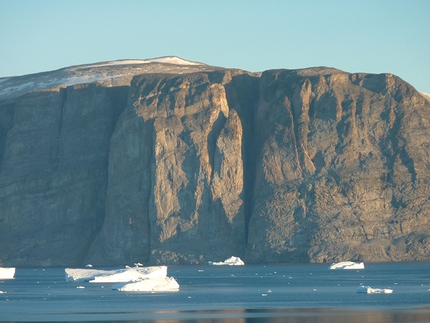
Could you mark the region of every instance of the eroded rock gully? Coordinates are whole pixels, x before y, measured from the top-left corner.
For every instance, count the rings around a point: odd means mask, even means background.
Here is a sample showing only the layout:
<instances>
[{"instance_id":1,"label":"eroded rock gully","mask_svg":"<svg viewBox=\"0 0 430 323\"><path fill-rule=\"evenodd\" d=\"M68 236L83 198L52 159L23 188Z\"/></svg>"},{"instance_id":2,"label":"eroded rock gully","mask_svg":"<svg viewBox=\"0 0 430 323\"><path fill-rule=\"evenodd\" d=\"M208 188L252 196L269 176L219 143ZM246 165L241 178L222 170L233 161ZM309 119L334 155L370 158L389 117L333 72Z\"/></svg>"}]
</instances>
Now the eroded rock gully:
<instances>
[{"instance_id":1,"label":"eroded rock gully","mask_svg":"<svg viewBox=\"0 0 430 323\"><path fill-rule=\"evenodd\" d=\"M270 70L259 75L237 70L229 70L184 74L148 74L135 76L130 85L112 88L94 84L74 86L62 90L33 93L0 102L0 260L7 265L77 265L89 262L101 265L143 263L150 264L195 264L223 260L233 255L241 257L246 262L328 262L345 260L388 261L430 260L429 195L430 104L410 85L392 74L351 74L328 68L311 68L300 70Z\"/></svg>"}]
</instances>

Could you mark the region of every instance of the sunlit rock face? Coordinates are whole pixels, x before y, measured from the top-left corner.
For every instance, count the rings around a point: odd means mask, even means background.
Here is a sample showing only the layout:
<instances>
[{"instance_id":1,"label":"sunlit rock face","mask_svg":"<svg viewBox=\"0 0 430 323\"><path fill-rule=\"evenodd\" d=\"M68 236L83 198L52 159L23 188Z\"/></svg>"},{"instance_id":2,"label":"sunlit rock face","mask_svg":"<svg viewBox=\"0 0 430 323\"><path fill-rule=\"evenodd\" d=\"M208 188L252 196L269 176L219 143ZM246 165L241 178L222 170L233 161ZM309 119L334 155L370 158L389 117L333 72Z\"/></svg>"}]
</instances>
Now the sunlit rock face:
<instances>
[{"instance_id":1,"label":"sunlit rock face","mask_svg":"<svg viewBox=\"0 0 430 323\"><path fill-rule=\"evenodd\" d=\"M103 259L114 263L132 257L153 263L206 263L210 257L224 258L232 253L243 253L246 240L244 193L243 126L239 114L250 107L242 106L240 90L235 89L235 77L244 77L243 72L228 71L204 74L198 73L180 76L148 75L135 78L130 89L129 103L119 120L111 139L111 152L109 162L109 181L105 222L100 236L91 250L92 254L97 255L100 248L104 248ZM233 97L234 105L229 104L228 94ZM256 82L256 78L246 74L248 80Z\"/></svg>"},{"instance_id":2,"label":"sunlit rock face","mask_svg":"<svg viewBox=\"0 0 430 323\"><path fill-rule=\"evenodd\" d=\"M66 78L58 85L45 74L0 81L0 167L0 262L7 265L46 265L65 266L85 264L113 265L140 262L148 264L204 264L238 255L247 263L268 262L332 262L345 260L380 261L430 260L429 197L430 102L407 83L390 74L351 74L328 68L265 71L261 74L214 67L173 58L153 61L97 64L74 72L73 77L94 82L68 85ZM23 91L31 78L35 85L30 92ZM55 71L57 81L65 70ZM52 85L43 89L43 82Z\"/></svg>"}]
</instances>

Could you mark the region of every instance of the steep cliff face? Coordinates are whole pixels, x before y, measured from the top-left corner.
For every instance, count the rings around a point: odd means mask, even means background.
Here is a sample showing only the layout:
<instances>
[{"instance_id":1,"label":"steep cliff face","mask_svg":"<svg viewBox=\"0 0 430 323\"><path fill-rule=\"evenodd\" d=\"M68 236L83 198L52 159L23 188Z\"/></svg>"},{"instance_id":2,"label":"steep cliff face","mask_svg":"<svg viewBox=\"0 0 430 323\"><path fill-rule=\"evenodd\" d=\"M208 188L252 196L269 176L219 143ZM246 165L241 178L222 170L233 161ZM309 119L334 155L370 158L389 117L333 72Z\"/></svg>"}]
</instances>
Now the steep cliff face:
<instances>
[{"instance_id":1,"label":"steep cliff face","mask_svg":"<svg viewBox=\"0 0 430 323\"><path fill-rule=\"evenodd\" d=\"M121 105L112 105L126 96L128 88L109 89L92 85L79 85L57 92L45 92L28 94L12 102L8 101L1 105L3 134L2 159L0 177L0 246L0 259L19 265L55 265L78 263L86 253L90 243L98 232L103 222L105 212L109 142L117 116L121 113Z\"/></svg>"},{"instance_id":2,"label":"steep cliff face","mask_svg":"<svg viewBox=\"0 0 430 323\"><path fill-rule=\"evenodd\" d=\"M155 264L205 263L209 260L223 260L233 255L242 257L247 262L278 262L358 260L375 261L429 260L430 243L428 222L430 142L428 114L430 103L412 87L393 75L350 74L335 69L321 68L265 71L262 76L238 70L226 70L195 66L191 71L180 74L144 74L135 76L129 86L109 87L101 83L69 86L65 89L4 98L0 104L0 262L12 265L76 265L88 262L107 265L141 262Z\"/></svg>"},{"instance_id":3,"label":"steep cliff face","mask_svg":"<svg viewBox=\"0 0 430 323\"><path fill-rule=\"evenodd\" d=\"M247 102L241 98L243 89L237 89L233 79L246 76L248 82L256 82L256 78L238 71L200 73L181 76L159 75L147 75L135 78L131 86L129 104L120 119L112 137L109 170L108 200L105 223L100 237L93 246L90 260L117 263L129 258L157 263L202 263L214 258L225 259L232 254L243 254L246 238L244 191L243 125L237 110L247 110L241 104ZM103 256L97 251L104 247ZM229 104L229 95L233 103Z\"/></svg>"},{"instance_id":4,"label":"steep cliff face","mask_svg":"<svg viewBox=\"0 0 430 323\"><path fill-rule=\"evenodd\" d=\"M310 261L317 262L347 259L371 261L416 260L428 259L430 241L428 232L429 176L429 130L428 114L430 106L412 87L393 75L348 74L334 69L307 69L296 71L269 71L264 73L261 80L259 101L256 114L257 152L255 206L250 225L247 255L248 261Z\"/></svg>"}]
</instances>

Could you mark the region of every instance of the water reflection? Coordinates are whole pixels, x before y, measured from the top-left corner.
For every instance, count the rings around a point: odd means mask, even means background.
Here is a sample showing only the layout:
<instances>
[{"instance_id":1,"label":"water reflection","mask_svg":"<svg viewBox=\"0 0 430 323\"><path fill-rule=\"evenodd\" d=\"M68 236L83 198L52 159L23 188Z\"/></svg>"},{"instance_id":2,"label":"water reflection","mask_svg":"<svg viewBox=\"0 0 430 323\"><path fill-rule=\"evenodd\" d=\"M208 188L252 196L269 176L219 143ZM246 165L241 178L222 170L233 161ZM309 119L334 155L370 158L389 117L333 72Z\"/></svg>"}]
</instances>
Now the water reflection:
<instances>
[{"instance_id":1,"label":"water reflection","mask_svg":"<svg viewBox=\"0 0 430 323\"><path fill-rule=\"evenodd\" d=\"M112 320L99 320L93 316L89 322L96 323L147 323L151 322L158 323L264 323L342 323L346 322L351 323L381 323L430 322L430 308L399 310L355 310L320 308L316 309L312 308L303 308L299 309L256 309L248 310L244 309L224 310L198 311L163 311L143 313L135 313L134 316L140 316L138 320L132 319L127 319L123 320L117 316ZM80 323L87 322L81 318Z\"/></svg>"}]
</instances>

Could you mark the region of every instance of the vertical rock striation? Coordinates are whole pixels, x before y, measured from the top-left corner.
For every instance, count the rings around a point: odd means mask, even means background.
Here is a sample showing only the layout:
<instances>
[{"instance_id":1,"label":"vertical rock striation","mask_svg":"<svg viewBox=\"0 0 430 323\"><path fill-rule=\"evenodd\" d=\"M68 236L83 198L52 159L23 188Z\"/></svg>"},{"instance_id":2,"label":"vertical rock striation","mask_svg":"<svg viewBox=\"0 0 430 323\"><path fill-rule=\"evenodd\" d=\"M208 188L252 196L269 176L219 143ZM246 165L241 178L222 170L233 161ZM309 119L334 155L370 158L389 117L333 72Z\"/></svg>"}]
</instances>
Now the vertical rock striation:
<instances>
[{"instance_id":1,"label":"vertical rock striation","mask_svg":"<svg viewBox=\"0 0 430 323\"><path fill-rule=\"evenodd\" d=\"M99 250L102 246L106 249L100 261L120 262L124 260L137 261L143 259L152 263L202 263L214 258L224 259L232 254L243 254L246 238L244 195L243 125L237 110L247 109L241 105L241 95L232 82L237 75L244 75L238 71L200 73L177 76L157 74L136 77L131 85L129 103L118 123L111 141L111 154L109 164L108 204L102 233L92 249ZM226 86L233 101L234 109L229 105Z\"/></svg>"},{"instance_id":2,"label":"vertical rock striation","mask_svg":"<svg viewBox=\"0 0 430 323\"><path fill-rule=\"evenodd\" d=\"M250 222L247 260L258 262L310 261L317 262L349 259L370 261L427 260L430 243L428 232L429 158L427 151L430 127L427 118L430 106L412 87L393 75L348 74L334 69L316 68L293 71L268 71L263 74L260 87L260 97L256 114L257 150L258 154L256 174L255 209Z\"/></svg>"},{"instance_id":3,"label":"vertical rock striation","mask_svg":"<svg viewBox=\"0 0 430 323\"><path fill-rule=\"evenodd\" d=\"M66 88L5 97L0 103L0 262L14 266L45 265L67 266L83 264L114 265L141 262L148 264L194 264L221 261L233 255L242 257L247 262L328 262L346 260L381 261L430 260L429 206L430 124L428 118L430 102L404 81L390 74L351 74L329 68L266 71L259 75L237 70L217 69L198 65L177 67L174 74L148 73L135 76L130 85L108 87L103 83L74 85ZM103 68L108 76L111 67L105 64Z\"/></svg>"},{"instance_id":4,"label":"vertical rock striation","mask_svg":"<svg viewBox=\"0 0 430 323\"><path fill-rule=\"evenodd\" d=\"M0 176L0 246L0 259L12 261L16 265L61 265L78 263L86 253L90 243L98 233L104 218L106 199L107 178L106 173L110 138L115 117L120 114L121 107L113 106L110 95L111 89L89 85L77 85L58 92L31 93L11 102L6 102L0 106L2 113L2 128L8 131L2 138L3 146ZM123 95L120 88L113 93L116 102Z\"/></svg>"}]
</instances>

